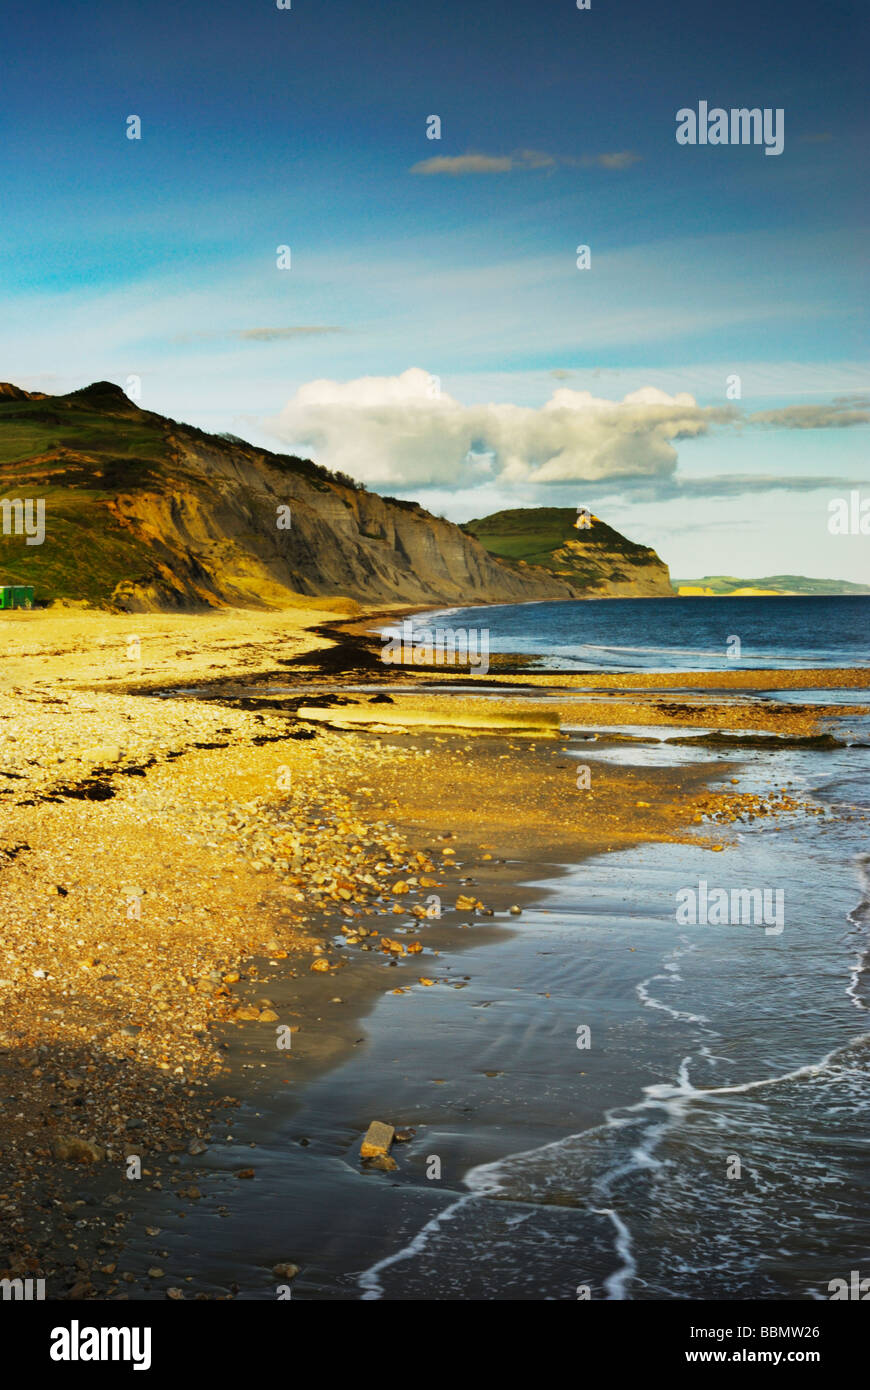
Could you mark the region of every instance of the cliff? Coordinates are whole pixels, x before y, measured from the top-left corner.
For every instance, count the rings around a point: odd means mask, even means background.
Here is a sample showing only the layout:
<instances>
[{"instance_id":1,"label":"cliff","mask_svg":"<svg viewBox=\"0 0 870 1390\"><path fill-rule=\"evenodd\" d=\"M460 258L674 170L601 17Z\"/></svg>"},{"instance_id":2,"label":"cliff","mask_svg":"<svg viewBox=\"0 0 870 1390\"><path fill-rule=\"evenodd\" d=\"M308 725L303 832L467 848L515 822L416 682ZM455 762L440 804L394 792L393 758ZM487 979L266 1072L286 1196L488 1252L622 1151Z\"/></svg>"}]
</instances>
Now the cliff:
<instances>
[{"instance_id":1,"label":"cliff","mask_svg":"<svg viewBox=\"0 0 870 1390\"><path fill-rule=\"evenodd\" d=\"M417 604L522 601L581 597L580 571L504 561L471 532L430 514L417 504L379 496L309 461L263 450L231 437L212 435L139 408L116 386L102 382L64 396L44 396L0 384L0 485L3 497L45 499L45 540L28 546L23 536L5 535L0 540L0 583L33 583L38 601L64 597L129 611L245 605L279 608L298 595L343 595L363 601Z\"/></svg>"},{"instance_id":2,"label":"cliff","mask_svg":"<svg viewBox=\"0 0 870 1390\"><path fill-rule=\"evenodd\" d=\"M577 528L578 510L570 508L526 508L499 512L467 523L463 529L478 540L494 555L522 572L547 572L570 586L575 597L671 597L674 593L667 567L652 548L632 542L591 513L587 513L587 525Z\"/></svg>"}]
</instances>

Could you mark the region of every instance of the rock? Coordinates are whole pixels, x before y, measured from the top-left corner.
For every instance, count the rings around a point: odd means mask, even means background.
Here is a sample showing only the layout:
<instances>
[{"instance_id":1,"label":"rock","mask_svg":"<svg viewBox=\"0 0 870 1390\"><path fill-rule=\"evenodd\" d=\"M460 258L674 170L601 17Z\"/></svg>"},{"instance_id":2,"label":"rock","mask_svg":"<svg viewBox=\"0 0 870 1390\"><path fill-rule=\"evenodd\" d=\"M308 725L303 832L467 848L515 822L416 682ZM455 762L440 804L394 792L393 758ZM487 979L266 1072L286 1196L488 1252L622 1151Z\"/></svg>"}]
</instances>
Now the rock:
<instances>
[{"instance_id":1,"label":"rock","mask_svg":"<svg viewBox=\"0 0 870 1390\"><path fill-rule=\"evenodd\" d=\"M278 1014L270 1009L265 1009L259 1013L259 1022L278 1022Z\"/></svg>"},{"instance_id":2,"label":"rock","mask_svg":"<svg viewBox=\"0 0 870 1390\"><path fill-rule=\"evenodd\" d=\"M362 1142L360 1156L364 1159L370 1159L380 1156L386 1156L389 1152L395 1133L394 1127L379 1121L372 1121Z\"/></svg>"},{"instance_id":3,"label":"rock","mask_svg":"<svg viewBox=\"0 0 870 1390\"><path fill-rule=\"evenodd\" d=\"M480 906L479 900L471 895L460 894L457 899L455 905L456 909L460 911L470 911Z\"/></svg>"},{"instance_id":4,"label":"rock","mask_svg":"<svg viewBox=\"0 0 870 1390\"><path fill-rule=\"evenodd\" d=\"M366 1167L382 1171L397 1171L398 1165L394 1159L387 1155L378 1155L367 1161Z\"/></svg>"},{"instance_id":5,"label":"rock","mask_svg":"<svg viewBox=\"0 0 870 1390\"><path fill-rule=\"evenodd\" d=\"M236 1174L237 1179L244 1180L254 1179L255 1171L252 1167L238 1171Z\"/></svg>"},{"instance_id":6,"label":"rock","mask_svg":"<svg viewBox=\"0 0 870 1390\"><path fill-rule=\"evenodd\" d=\"M320 972L328 972L330 968L329 962L327 960L320 958L311 963L310 969L311 971Z\"/></svg>"},{"instance_id":7,"label":"rock","mask_svg":"<svg viewBox=\"0 0 870 1390\"><path fill-rule=\"evenodd\" d=\"M104 765L120 761L123 755L119 745L107 744L105 745L96 745L86 748L81 755L81 761L91 762L97 765Z\"/></svg>"},{"instance_id":8,"label":"rock","mask_svg":"<svg viewBox=\"0 0 870 1390\"><path fill-rule=\"evenodd\" d=\"M187 1153L193 1156L197 1156L207 1151L207 1145L198 1139L194 1139L189 1143Z\"/></svg>"},{"instance_id":9,"label":"rock","mask_svg":"<svg viewBox=\"0 0 870 1390\"><path fill-rule=\"evenodd\" d=\"M272 1269L273 1275L278 1278L284 1278L290 1280L296 1277L299 1272L299 1266L289 1262L276 1264Z\"/></svg>"},{"instance_id":10,"label":"rock","mask_svg":"<svg viewBox=\"0 0 870 1390\"><path fill-rule=\"evenodd\" d=\"M165 1272L157 1266L149 1268L148 1272L148 1277L156 1280L165 1277Z\"/></svg>"},{"instance_id":11,"label":"rock","mask_svg":"<svg viewBox=\"0 0 870 1390\"><path fill-rule=\"evenodd\" d=\"M516 915L521 915L522 909L517 905L512 905L509 910L511 914Z\"/></svg>"},{"instance_id":12,"label":"rock","mask_svg":"<svg viewBox=\"0 0 870 1390\"><path fill-rule=\"evenodd\" d=\"M101 1161L105 1158L105 1151L98 1146L84 1139L74 1136L57 1135L52 1142L52 1152L54 1157L63 1161L67 1161L91 1164Z\"/></svg>"},{"instance_id":13,"label":"rock","mask_svg":"<svg viewBox=\"0 0 870 1390\"><path fill-rule=\"evenodd\" d=\"M419 977L418 983L424 986L432 986L436 983L433 979L425 977Z\"/></svg>"},{"instance_id":14,"label":"rock","mask_svg":"<svg viewBox=\"0 0 870 1390\"><path fill-rule=\"evenodd\" d=\"M183 1300L185 1296L183 1290L174 1286L168 1288L166 1291L167 1298L174 1300Z\"/></svg>"}]
</instances>

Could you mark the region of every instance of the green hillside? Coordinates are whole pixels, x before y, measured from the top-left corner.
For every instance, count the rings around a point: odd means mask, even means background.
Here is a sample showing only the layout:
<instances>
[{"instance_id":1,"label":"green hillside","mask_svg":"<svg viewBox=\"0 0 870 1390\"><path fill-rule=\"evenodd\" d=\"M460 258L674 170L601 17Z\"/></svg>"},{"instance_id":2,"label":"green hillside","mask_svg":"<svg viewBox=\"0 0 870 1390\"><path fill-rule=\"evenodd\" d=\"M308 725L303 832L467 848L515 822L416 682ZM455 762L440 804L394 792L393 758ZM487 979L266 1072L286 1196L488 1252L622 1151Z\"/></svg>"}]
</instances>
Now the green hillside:
<instances>
[{"instance_id":1,"label":"green hillside","mask_svg":"<svg viewBox=\"0 0 870 1390\"><path fill-rule=\"evenodd\" d=\"M33 584L38 602L59 597L82 599L97 605L108 603L118 583L162 578L168 560L151 539L127 522L112 505L119 494L162 494L185 487L188 480L178 458L178 440L200 442L231 453L232 446L220 438L138 407L114 383L100 382L64 396L44 396L0 383L0 497L45 500L46 535L42 545L27 545L23 537L0 535L0 584ZM314 488L328 489L333 475L311 462L286 456L270 456L274 466L305 477ZM249 454L264 453L239 443Z\"/></svg>"},{"instance_id":2,"label":"green hillside","mask_svg":"<svg viewBox=\"0 0 870 1390\"><path fill-rule=\"evenodd\" d=\"M667 570L653 549L631 541L593 514L590 527L577 528L578 513L575 508L538 507L507 510L465 523L463 529L480 541L491 554L518 565L540 567L570 581L581 589L594 591L606 585L642 586L644 593L671 594Z\"/></svg>"},{"instance_id":3,"label":"green hillside","mask_svg":"<svg viewBox=\"0 0 870 1390\"><path fill-rule=\"evenodd\" d=\"M794 575L777 575L754 579L743 579L732 576L704 576L700 579L673 579L674 587L684 586L711 588L716 596L727 596L737 589L750 588L772 590L782 594L793 594L805 596L826 596L870 594L870 586L841 580L817 579Z\"/></svg>"},{"instance_id":4,"label":"green hillside","mask_svg":"<svg viewBox=\"0 0 870 1390\"><path fill-rule=\"evenodd\" d=\"M117 493L154 481L167 454L163 421L139 410L117 387L102 383L63 397L33 398L0 394L0 486L4 497L44 499L47 522L44 543L28 547L21 537L0 537L0 583L33 583L37 600L56 595L81 598L97 603L133 570L149 571L152 561L148 548L137 543L135 537L112 517L106 505Z\"/></svg>"}]
</instances>

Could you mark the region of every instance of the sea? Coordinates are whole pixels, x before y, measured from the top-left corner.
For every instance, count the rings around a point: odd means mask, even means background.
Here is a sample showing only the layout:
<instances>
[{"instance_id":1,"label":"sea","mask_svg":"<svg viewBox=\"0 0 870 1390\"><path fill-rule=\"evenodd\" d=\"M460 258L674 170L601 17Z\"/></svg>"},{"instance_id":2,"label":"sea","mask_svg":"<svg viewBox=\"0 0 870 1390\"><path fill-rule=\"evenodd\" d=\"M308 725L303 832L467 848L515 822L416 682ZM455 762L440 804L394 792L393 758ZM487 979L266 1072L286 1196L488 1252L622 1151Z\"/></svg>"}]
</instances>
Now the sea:
<instances>
[{"instance_id":1,"label":"sea","mask_svg":"<svg viewBox=\"0 0 870 1390\"><path fill-rule=\"evenodd\" d=\"M532 665L540 669L615 672L709 671L735 669L867 666L870 662L870 595L860 596L613 599L532 603L449 608L419 615L411 620L416 632L432 627L486 630L491 653L517 653L534 658Z\"/></svg>"}]
</instances>

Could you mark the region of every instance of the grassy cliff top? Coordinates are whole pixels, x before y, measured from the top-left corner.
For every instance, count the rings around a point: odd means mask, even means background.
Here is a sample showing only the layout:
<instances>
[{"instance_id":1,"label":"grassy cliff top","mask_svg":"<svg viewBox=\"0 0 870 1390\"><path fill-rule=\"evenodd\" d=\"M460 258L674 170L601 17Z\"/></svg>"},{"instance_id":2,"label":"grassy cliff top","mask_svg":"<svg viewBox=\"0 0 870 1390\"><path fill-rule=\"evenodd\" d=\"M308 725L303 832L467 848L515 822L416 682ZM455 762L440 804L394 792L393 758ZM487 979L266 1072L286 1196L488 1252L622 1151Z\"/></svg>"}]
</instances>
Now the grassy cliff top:
<instances>
[{"instance_id":1,"label":"grassy cliff top","mask_svg":"<svg viewBox=\"0 0 870 1390\"><path fill-rule=\"evenodd\" d=\"M464 523L463 529L475 537L493 554L503 558L557 570L564 568L564 559L557 554L568 544L581 543L586 550L605 552L614 556L637 560L655 554L650 548L631 541L593 514L590 527L576 528L578 514L576 508L537 507L506 510Z\"/></svg>"}]
</instances>

